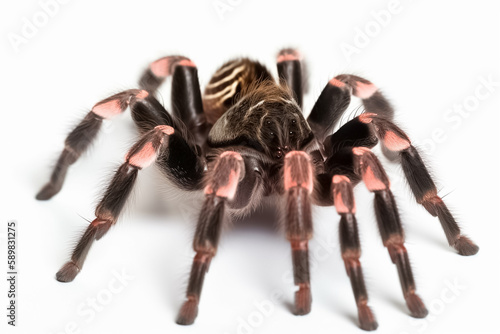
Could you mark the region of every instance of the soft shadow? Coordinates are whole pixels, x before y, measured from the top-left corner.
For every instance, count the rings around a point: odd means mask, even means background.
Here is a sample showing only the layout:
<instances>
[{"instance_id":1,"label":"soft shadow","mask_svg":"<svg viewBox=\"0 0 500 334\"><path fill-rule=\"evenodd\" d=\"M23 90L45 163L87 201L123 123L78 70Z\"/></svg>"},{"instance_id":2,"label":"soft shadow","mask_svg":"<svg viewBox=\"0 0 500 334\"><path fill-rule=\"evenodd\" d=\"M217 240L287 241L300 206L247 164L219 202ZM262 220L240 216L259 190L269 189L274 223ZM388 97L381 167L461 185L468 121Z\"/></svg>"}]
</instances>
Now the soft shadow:
<instances>
[{"instance_id":1,"label":"soft shadow","mask_svg":"<svg viewBox=\"0 0 500 334\"><path fill-rule=\"evenodd\" d=\"M343 311L338 312L343 316L348 319L354 324L357 326L358 326L358 320L357 315L349 312Z\"/></svg>"},{"instance_id":2,"label":"soft shadow","mask_svg":"<svg viewBox=\"0 0 500 334\"><path fill-rule=\"evenodd\" d=\"M263 208L265 209L260 209L253 213L248 216L241 218L235 220L233 225L232 230L237 231L254 230L261 231L265 231L274 233L278 230L279 224L279 217L277 211L270 208Z\"/></svg>"},{"instance_id":3,"label":"soft shadow","mask_svg":"<svg viewBox=\"0 0 500 334\"><path fill-rule=\"evenodd\" d=\"M288 309L291 314L295 314L295 306L292 302L288 301L283 301L283 306Z\"/></svg>"},{"instance_id":4,"label":"soft shadow","mask_svg":"<svg viewBox=\"0 0 500 334\"><path fill-rule=\"evenodd\" d=\"M429 233L425 231L422 229L416 229L412 230L412 236L417 236L422 239L427 240L444 250L449 251L451 247L447 244L446 239L444 235L439 236L434 234L435 233Z\"/></svg>"},{"instance_id":5,"label":"soft shadow","mask_svg":"<svg viewBox=\"0 0 500 334\"><path fill-rule=\"evenodd\" d=\"M390 298L389 297L388 302L391 304L396 308L400 310L405 313L408 313L408 309L406 304L402 300L398 299Z\"/></svg>"}]
</instances>

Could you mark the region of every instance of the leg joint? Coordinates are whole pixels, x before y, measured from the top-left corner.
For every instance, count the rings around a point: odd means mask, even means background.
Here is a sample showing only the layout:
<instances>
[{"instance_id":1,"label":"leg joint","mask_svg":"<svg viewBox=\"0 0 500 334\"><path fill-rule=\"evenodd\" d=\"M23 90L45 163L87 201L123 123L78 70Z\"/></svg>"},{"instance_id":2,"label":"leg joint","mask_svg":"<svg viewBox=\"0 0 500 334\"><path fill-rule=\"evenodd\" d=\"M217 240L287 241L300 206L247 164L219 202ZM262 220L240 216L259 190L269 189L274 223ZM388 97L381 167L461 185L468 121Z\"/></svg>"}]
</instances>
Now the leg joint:
<instances>
[{"instance_id":1,"label":"leg joint","mask_svg":"<svg viewBox=\"0 0 500 334\"><path fill-rule=\"evenodd\" d=\"M354 214L356 211L354 196L353 192L353 188L349 178L343 175L335 175L332 180L333 186L333 194L334 204L338 213L342 215L343 214Z\"/></svg>"},{"instance_id":2,"label":"leg joint","mask_svg":"<svg viewBox=\"0 0 500 334\"><path fill-rule=\"evenodd\" d=\"M390 188L390 182L387 175L384 170L380 162L370 149L365 147L354 147L352 151L354 155L354 160L355 166L354 166L356 173L362 177L364 182L368 189L373 192L378 191L386 190Z\"/></svg>"},{"instance_id":3,"label":"leg joint","mask_svg":"<svg viewBox=\"0 0 500 334\"><path fill-rule=\"evenodd\" d=\"M348 248L342 251L342 258L346 263L347 265L347 262L354 267L355 266L359 266L360 264L359 259L361 255L361 250L359 249Z\"/></svg>"},{"instance_id":4,"label":"leg joint","mask_svg":"<svg viewBox=\"0 0 500 334\"><path fill-rule=\"evenodd\" d=\"M237 187L239 183L245 176L245 165L242 157L238 152L230 151L226 151L220 155L215 165L209 178L209 183L205 188L205 194L208 195L215 194L215 196L232 200L236 194Z\"/></svg>"}]
</instances>

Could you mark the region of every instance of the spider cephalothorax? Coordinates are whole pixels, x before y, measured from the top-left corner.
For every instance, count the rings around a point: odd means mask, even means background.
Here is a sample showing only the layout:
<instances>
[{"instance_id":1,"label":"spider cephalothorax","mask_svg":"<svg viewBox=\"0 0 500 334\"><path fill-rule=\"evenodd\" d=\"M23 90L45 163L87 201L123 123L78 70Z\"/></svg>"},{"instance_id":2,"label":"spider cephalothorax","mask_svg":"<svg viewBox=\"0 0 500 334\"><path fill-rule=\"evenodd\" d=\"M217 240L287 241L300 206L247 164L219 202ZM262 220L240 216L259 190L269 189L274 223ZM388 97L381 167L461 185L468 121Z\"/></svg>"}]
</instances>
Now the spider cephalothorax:
<instances>
[{"instance_id":1,"label":"spider cephalothorax","mask_svg":"<svg viewBox=\"0 0 500 334\"><path fill-rule=\"evenodd\" d=\"M258 151L266 154L272 159L281 159L288 151L301 149L311 142L314 137L309 125L304 118L301 110L289 90L276 84L269 80L254 82L246 91L241 93L242 97L216 121L208 136L208 144L212 147L226 147L232 145L238 145L250 147Z\"/></svg>"},{"instance_id":2,"label":"spider cephalothorax","mask_svg":"<svg viewBox=\"0 0 500 334\"><path fill-rule=\"evenodd\" d=\"M144 73L139 83L140 89L131 89L112 96L96 104L83 120L67 137L64 148L49 181L36 196L44 201L58 193L62 186L68 167L78 159L98 133L103 121L129 109L141 135L115 174L96 209L96 219L91 222L73 252L71 258L56 275L57 281L71 282L80 271L92 243L102 237L117 220L133 187L139 171L155 163L172 185L196 196L200 192L204 192L204 201L200 211L193 243L195 254L187 291L187 299L177 317L178 324L192 324L196 318L204 276L216 252L222 227L229 218L248 214L264 203L273 203L283 219L286 236L291 245L294 282L299 288L295 295L295 313L307 314L311 307L311 296L308 253L308 241L312 236L311 204L334 206L340 216L339 233L342 256L354 293L361 328L372 331L378 325L370 308L360 262L361 251L355 214L353 187L362 181L373 194L376 218L383 243L398 271L405 300L412 316L424 317L428 312L416 292L416 287L404 242L404 233L389 180L381 164L371 149L380 141L385 155L391 160L399 161L416 200L431 214L438 217L450 245L462 255L473 255L479 248L461 232L457 223L438 194L434 183L417 151L406 134L392 122L393 109L384 97L370 81L354 75L339 75L328 82L306 120L301 112L304 87L303 63L297 50L285 49L277 55L279 82L275 81L263 64L247 59L237 59L226 63L217 70L201 95L195 63L184 56L168 56L153 62ZM366 112L346 123L333 133L333 129L350 103L351 94L361 99ZM172 115L154 98L158 88L167 77L172 77Z\"/></svg>"}]
</instances>

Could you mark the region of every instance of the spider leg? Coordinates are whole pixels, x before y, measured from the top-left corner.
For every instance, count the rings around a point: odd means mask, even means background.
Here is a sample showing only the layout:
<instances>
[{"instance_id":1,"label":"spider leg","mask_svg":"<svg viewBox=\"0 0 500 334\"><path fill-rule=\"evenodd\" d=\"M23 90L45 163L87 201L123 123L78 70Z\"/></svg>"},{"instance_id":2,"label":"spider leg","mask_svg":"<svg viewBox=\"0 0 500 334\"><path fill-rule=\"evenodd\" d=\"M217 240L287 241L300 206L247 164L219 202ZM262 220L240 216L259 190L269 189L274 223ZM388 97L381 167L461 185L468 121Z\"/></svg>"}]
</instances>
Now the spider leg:
<instances>
[{"instance_id":1,"label":"spider leg","mask_svg":"<svg viewBox=\"0 0 500 334\"><path fill-rule=\"evenodd\" d=\"M149 95L145 90L131 89L114 95L97 103L78 125L70 132L65 141L65 147L61 153L54 168L49 181L36 195L36 199L41 200L48 200L60 191L64 182L69 166L76 162L81 155L87 150L97 135L102 125L103 119L109 119L125 111L129 105L133 105L137 102L145 99Z\"/></svg>"},{"instance_id":2,"label":"spider leg","mask_svg":"<svg viewBox=\"0 0 500 334\"><path fill-rule=\"evenodd\" d=\"M341 117L349 105L351 100L351 94L362 99L362 102L366 112L376 113L388 119L392 119L394 114L394 110L387 100L377 88L370 81L355 75L342 74L337 76L330 80L321 93L312 110L307 119L316 136L321 142L328 135L339 121ZM388 155L389 159L392 156Z\"/></svg>"},{"instance_id":3,"label":"spider leg","mask_svg":"<svg viewBox=\"0 0 500 334\"><path fill-rule=\"evenodd\" d=\"M178 65L185 65L189 66L193 65L190 59L186 57L178 55L173 55L160 58L150 64L146 70L143 73L139 81L139 87L146 90L152 95L156 94L157 91L160 85L164 82L166 78L173 74L175 70Z\"/></svg>"},{"instance_id":4,"label":"spider leg","mask_svg":"<svg viewBox=\"0 0 500 334\"><path fill-rule=\"evenodd\" d=\"M279 52L277 59L277 64L279 80L281 85L285 85L289 87L292 91L294 93L294 97L298 104L302 109L303 99L303 84L301 56L297 50L291 49L284 49Z\"/></svg>"},{"instance_id":5,"label":"spider leg","mask_svg":"<svg viewBox=\"0 0 500 334\"><path fill-rule=\"evenodd\" d=\"M437 189L429 173L416 148L412 145L407 135L398 127L393 123L386 119L375 114L366 113L358 117L359 121L373 126L377 135L382 141L387 149L399 155L402 167L411 189L418 203L422 204L431 215L438 217L447 238L449 245L455 248L460 255L473 255L477 253L479 249L468 237L462 234L458 224L443 201L437 194Z\"/></svg>"},{"instance_id":6,"label":"spider leg","mask_svg":"<svg viewBox=\"0 0 500 334\"><path fill-rule=\"evenodd\" d=\"M226 151L219 156L211 173L208 178L208 183L205 189L205 200L199 216L193 243L193 247L196 253L193 262L186 294L187 299L184 303L179 312L176 322L181 325L189 325L193 323L197 315L199 301L205 275L208 270L211 260L215 255L224 221L226 216L225 212L227 204L233 200L236 196L238 185L245 175L245 165L242 157L239 153L232 151Z\"/></svg>"},{"instance_id":7,"label":"spider leg","mask_svg":"<svg viewBox=\"0 0 500 334\"><path fill-rule=\"evenodd\" d=\"M468 237L462 234L458 224L443 201L437 194L437 189L429 173L416 148L412 146L409 138L400 128L390 121L373 113L364 113L345 124L333 134L327 137L324 141L325 152L328 158L325 162L325 167L328 171L327 175L319 175L320 183L322 204L329 205L328 195L330 190L328 184L320 179L327 179L328 175L341 174L349 176L354 182L358 177L354 172L352 154L347 149L351 147L360 146L371 148L377 144L379 138L387 150L399 158L406 177L416 199L432 215L438 217L447 238L449 245L453 247L462 255L472 255L477 253L479 249Z\"/></svg>"},{"instance_id":8,"label":"spider leg","mask_svg":"<svg viewBox=\"0 0 500 334\"><path fill-rule=\"evenodd\" d=\"M400 220L394 197L390 189L389 180L379 161L369 148L363 147L356 147L352 149L354 156L354 164L356 172L361 176L368 190L375 194L375 208L376 218L384 246L388 249L392 262L396 265L399 275L404 297L412 316L418 318L422 318L426 316L428 312L420 298L416 293L416 287L408 256L408 253L404 245L404 232Z\"/></svg>"},{"instance_id":9,"label":"spider leg","mask_svg":"<svg viewBox=\"0 0 500 334\"><path fill-rule=\"evenodd\" d=\"M360 261L361 251L357 223L355 216L355 204L353 191L353 187L349 178L343 175L335 175L332 180L333 184L333 196L336 209L338 213L341 217L339 227L340 244L343 258L347 274L349 276L356 303L358 310L358 316L361 328L365 330L375 330L378 326L376 319L368 305L368 296L365 285Z\"/></svg>"},{"instance_id":10,"label":"spider leg","mask_svg":"<svg viewBox=\"0 0 500 334\"><path fill-rule=\"evenodd\" d=\"M326 158L324 162L324 173L316 175L315 202L316 205L327 206L333 205L332 188L332 176L337 175L343 175L349 178L351 182L355 185L360 181L360 177L354 172L354 165L352 151L352 147L360 146L372 148L378 143L378 138L374 133L372 127L368 124L360 122L355 119L346 123L333 134L326 137L323 143L324 151Z\"/></svg>"},{"instance_id":11,"label":"spider leg","mask_svg":"<svg viewBox=\"0 0 500 334\"><path fill-rule=\"evenodd\" d=\"M57 281L66 282L72 281L81 270L87 255L94 241L100 239L118 219L119 216L134 185L139 170L147 167L157 160L168 167L168 157L170 153L179 150L183 150L183 154L188 155L195 153L189 151L187 144L183 146L179 145L184 139L170 126L166 125L159 125L142 136L140 140L131 148L126 157L126 161L120 166L115 174L96 209L96 217L87 228L83 235L74 249L70 261L63 266L56 275ZM197 173L193 169L192 174ZM201 177L201 168L199 172Z\"/></svg>"},{"instance_id":12,"label":"spider leg","mask_svg":"<svg viewBox=\"0 0 500 334\"><path fill-rule=\"evenodd\" d=\"M168 56L159 59L152 63L144 72L139 81L139 86L154 95L160 85L164 82L167 77L172 76L171 98L173 115L180 119L185 124L187 128L195 137L196 144L202 147L210 129L207 123L203 107L198 76L198 71L196 66L190 59L183 56Z\"/></svg>"},{"instance_id":13,"label":"spider leg","mask_svg":"<svg viewBox=\"0 0 500 334\"><path fill-rule=\"evenodd\" d=\"M294 283L300 288L295 294L295 313L298 315L304 315L310 313L312 300L310 286L309 258L308 251L308 240L311 239L313 230L311 211L311 194L313 190L313 180L314 170L310 157L307 153L300 151L291 151L285 156L284 167L284 185L286 200L285 224L286 238L290 241L292 250L292 259L294 278Z\"/></svg>"}]
</instances>

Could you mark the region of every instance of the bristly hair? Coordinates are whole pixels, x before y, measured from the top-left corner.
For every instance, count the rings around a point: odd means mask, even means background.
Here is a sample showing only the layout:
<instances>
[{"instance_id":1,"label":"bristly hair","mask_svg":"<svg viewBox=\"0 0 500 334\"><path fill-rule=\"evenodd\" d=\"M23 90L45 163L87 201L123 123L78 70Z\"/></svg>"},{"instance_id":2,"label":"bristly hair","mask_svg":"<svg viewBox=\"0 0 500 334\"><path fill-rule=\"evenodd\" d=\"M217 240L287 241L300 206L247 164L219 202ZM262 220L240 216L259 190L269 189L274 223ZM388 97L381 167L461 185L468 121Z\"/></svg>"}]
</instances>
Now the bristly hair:
<instances>
[{"instance_id":1,"label":"bristly hair","mask_svg":"<svg viewBox=\"0 0 500 334\"><path fill-rule=\"evenodd\" d=\"M264 79L262 80L258 80L251 83L242 88L240 95L239 101L244 100L249 106L253 106L257 104L261 101L265 101L268 103L288 101L294 101L293 97L293 93L289 87L285 85L281 85L277 84L274 80L270 79Z\"/></svg>"},{"instance_id":2,"label":"bristly hair","mask_svg":"<svg viewBox=\"0 0 500 334\"><path fill-rule=\"evenodd\" d=\"M243 96L240 92L247 91L247 87L258 81L273 80L272 76L265 66L256 61L252 61L247 58L242 58L230 61L222 65L212 77L208 84L203 95L203 104L205 113L209 122L213 124L231 107L238 102L239 98Z\"/></svg>"}]
</instances>

